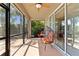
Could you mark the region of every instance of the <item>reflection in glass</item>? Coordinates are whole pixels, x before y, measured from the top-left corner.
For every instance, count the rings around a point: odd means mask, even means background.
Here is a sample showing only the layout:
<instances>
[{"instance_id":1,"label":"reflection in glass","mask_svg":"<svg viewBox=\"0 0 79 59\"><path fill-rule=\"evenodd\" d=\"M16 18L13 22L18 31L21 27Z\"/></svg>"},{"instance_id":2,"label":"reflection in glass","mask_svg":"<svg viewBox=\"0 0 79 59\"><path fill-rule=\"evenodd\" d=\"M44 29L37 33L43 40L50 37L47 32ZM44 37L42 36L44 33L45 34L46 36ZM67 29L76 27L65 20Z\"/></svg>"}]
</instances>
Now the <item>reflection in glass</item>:
<instances>
[{"instance_id":1,"label":"reflection in glass","mask_svg":"<svg viewBox=\"0 0 79 59\"><path fill-rule=\"evenodd\" d=\"M54 32L55 30L55 21L54 16L55 15L51 16L51 22L50 20L51 26L51 28Z\"/></svg>"},{"instance_id":2,"label":"reflection in glass","mask_svg":"<svg viewBox=\"0 0 79 59\"><path fill-rule=\"evenodd\" d=\"M67 37L68 41L67 39L68 45L72 46L73 37L72 39L73 35L72 36L73 33L73 18L69 19L67 21Z\"/></svg>"},{"instance_id":3,"label":"reflection in glass","mask_svg":"<svg viewBox=\"0 0 79 59\"><path fill-rule=\"evenodd\" d=\"M79 4L77 2L76 4L74 3L70 4L67 4L67 53L71 54L69 55L74 55L79 56Z\"/></svg>"},{"instance_id":4,"label":"reflection in glass","mask_svg":"<svg viewBox=\"0 0 79 59\"><path fill-rule=\"evenodd\" d=\"M63 7L59 10L58 11L55 16L55 20L56 24L55 27L56 25L56 31L57 39L56 43L60 48L64 50L64 29L65 25L64 20L64 8Z\"/></svg>"},{"instance_id":5,"label":"reflection in glass","mask_svg":"<svg viewBox=\"0 0 79 59\"><path fill-rule=\"evenodd\" d=\"M28 20L29 19L25 18L25 38L27 41L28 33Z\"/></svg>"}]
</instances>

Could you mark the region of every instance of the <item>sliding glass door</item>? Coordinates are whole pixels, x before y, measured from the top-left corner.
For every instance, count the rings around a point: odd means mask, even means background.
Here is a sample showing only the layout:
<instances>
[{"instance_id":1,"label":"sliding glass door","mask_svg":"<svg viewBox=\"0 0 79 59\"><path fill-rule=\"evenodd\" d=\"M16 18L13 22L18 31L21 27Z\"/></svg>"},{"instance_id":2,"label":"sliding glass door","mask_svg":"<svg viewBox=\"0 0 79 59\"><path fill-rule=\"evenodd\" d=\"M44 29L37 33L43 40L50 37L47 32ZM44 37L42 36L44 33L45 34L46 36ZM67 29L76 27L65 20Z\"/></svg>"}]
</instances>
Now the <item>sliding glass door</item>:
<instances>
[{"instance_id":1,"label":"sliding glass door","mask_svg":"<svg viewBox=\"0 0 79 59\"><path fill-rule=\"evenodd\" d=\"M64 39L64 30L65 26L64 19L64 6L63 6L58 10L57 11L55 15L55 19L56 25L55 23L56 30L56 34L57 38L56 42L57 46L58 46L62 49L64 50L64 42L65 44Z\"/></svg>"},{"instance_id":2,"label":"sliding glass door","mask_svg":"<svg viewBox=\"0 0 79 59\"><path fill-rule=\"evenodd\" d=\"M69 55L73 55L76 56L74 55L79 56L79 4L77 2L76 4L74 3L70 4L67 4L67 53L71 54Z\"/></svg>"}]
</instances>

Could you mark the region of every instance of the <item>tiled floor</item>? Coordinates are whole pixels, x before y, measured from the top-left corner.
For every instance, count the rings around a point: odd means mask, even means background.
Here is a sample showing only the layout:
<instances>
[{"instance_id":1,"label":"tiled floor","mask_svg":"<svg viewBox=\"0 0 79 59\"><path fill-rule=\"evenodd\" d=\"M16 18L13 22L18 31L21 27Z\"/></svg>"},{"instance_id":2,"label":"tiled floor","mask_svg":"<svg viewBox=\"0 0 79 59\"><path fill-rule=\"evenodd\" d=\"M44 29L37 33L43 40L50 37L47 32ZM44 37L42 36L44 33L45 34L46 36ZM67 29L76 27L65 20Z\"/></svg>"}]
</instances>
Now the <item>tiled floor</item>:
<instances>
[{"instance_id":1,"label":"tiled floor","mask_svg":"<svg viewBox=\"0 0 79 59\"><path fill-rule=\"evenodd\" d=\"M38 43L39 41L39 55L42 56L63 56L57 49L49 44L45 44L41 42L43 41L39 40Z\"/></svg>"},{"instance_id":2,"label":"tiled floor","mask_svg":"<svg viewBox=\"0 0 79 59\"><path fill-rule=\"evenodd\" d=\"M26 43L24 45L21 45L20 43L22 42L21 40L18 40L11 44L11 56L62 56L62 54L56 49L54 47L49 45L49 44L46 45L46 49L45 49L45 44L42 43L41 41L40 38L32 38L31 40L30 39L26 40ZM20 45L19 45L20 44Z\"/></svg>"},{"instance_id":3,"label":"tiled floor","mask_svg":"<svg viewBox=\"0 0 79 59\"><path fill-rule=\"evenodd\" d=\"M27 44L22 45L18 50L17 52L12 55L14 56L39 56L38 43L38 41L34 40L31 41L29 38L26 43ZM13 49L12 48L12 50L13 50ZM14 48L14 50L15 50L15 49Z\"/></svg>"},{"instance_id":4,"label":"tiled floor","mask_svg":"<svg viewBox=\"0 0 79 59\"><path fill-rule=\"evenodd\" d=\"M32 39L32 41L26 54L26 56L39 56L39 52L38 45L38 40L34 39Z\"/></svg>"},{"instance_id":5,"label":"tiled floor","mask_svg":"<svg viewBox=\"0 0 79 59\"><path fill-rule=\"evenodd\" d=\"M0 55L4 53L5 51L5 39L1 40L0 41Z\"/></svg>"}]
</instances>

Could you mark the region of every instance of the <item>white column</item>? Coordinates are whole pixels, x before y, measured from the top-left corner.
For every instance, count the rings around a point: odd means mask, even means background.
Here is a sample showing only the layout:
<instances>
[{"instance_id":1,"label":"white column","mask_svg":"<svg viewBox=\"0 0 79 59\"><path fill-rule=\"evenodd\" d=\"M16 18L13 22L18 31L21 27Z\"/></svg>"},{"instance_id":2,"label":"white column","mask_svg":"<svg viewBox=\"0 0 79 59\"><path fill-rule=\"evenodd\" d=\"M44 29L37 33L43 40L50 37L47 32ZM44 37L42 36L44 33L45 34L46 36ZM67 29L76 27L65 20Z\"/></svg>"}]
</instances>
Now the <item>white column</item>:
<instances>
[{"instance_id":1,"label":"white column","mask_svg":"<svg viewBox=\"0 0 79 59\"><path fill-rule=\"evenodd\" d=\"M66 2L64 7L65 11L65 14L64 12L65 16L65 36L64 40L65 38L64 45L65 49L65 53L66 55L66 51L67 45L66 47L67 41L67 14L66 10L67 12L66 8L67 10L66 6L67 8L66 4Z\"/></svg>"}]
</instances>

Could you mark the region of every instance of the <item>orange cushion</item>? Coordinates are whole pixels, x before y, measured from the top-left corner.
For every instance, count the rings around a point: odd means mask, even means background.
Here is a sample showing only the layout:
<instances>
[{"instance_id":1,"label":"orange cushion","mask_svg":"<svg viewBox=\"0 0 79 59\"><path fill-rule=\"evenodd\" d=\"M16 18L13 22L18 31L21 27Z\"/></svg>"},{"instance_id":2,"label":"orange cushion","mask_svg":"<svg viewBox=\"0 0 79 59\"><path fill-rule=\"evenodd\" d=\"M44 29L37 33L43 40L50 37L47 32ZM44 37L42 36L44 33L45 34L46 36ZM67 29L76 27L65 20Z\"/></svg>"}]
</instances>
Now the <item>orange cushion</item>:
<instances>
[{"instance_id":1,"label":"orange cushion","mask_svg":"<svg viewBox=\"0 0 79 59\"><path fill-rule=\"evenodd\" d=\"M42 38L43 43L49 43L49 39L47 38Z\"/></svg>"}]
</instances>

